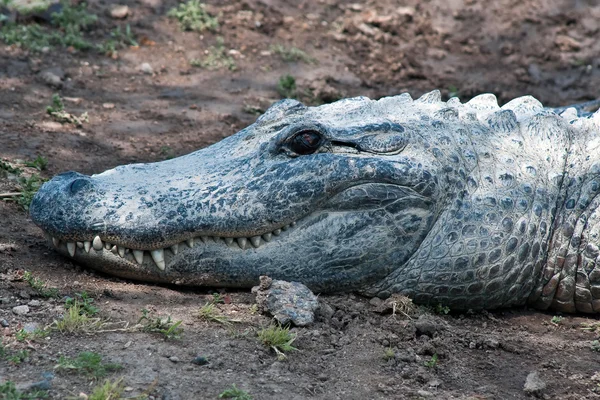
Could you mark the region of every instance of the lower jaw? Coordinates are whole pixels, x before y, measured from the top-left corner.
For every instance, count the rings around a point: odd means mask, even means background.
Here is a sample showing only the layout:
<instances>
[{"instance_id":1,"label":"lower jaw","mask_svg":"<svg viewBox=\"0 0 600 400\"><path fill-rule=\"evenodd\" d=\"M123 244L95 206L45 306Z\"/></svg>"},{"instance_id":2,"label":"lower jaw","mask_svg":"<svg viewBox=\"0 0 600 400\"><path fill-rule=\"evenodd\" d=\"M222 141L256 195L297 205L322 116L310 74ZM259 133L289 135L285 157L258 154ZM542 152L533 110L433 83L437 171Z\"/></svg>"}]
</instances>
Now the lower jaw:
<instances>
[{"instance_id":1,"label":"lower jaw","mask_svg":"<svg viewBox=\"0 0 600 400\"><path fill-rule=\"evenodd\" d=\"M133 249L102 240L98 235L89 241L62 241L46 234L49 241L57 251L67 256L81 261L85 264L89 264L91 260L114 260L113 263L120 264L119 260L131 268L132 266L154 270L159 273L165 271L171 260L179 254L184 253L199 246L216 245L222 245L227 247L232 251L242 251L261 247L276 239L285 231L295 226L295 222L270 232L252 237L232 237L198 236L188 239L167 247L147 250Z\"/></svg>"}]
</instances>

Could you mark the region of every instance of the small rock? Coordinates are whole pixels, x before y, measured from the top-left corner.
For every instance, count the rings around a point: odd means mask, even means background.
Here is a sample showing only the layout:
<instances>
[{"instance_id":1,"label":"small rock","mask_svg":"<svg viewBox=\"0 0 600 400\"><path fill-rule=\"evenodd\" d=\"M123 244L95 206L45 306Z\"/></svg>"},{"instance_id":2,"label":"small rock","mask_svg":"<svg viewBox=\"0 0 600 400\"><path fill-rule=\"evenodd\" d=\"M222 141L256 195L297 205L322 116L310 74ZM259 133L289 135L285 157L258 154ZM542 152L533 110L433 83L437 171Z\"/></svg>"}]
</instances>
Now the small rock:
<instances>
[{"instance_id":1,"label":"small rock","mask_svg":"<svg viewBox=\"0 0 600 400\"><path fill-rule=\"evenodd\" d=\"M320 374L317 378L319 381L324 382L328 380L330 378L325 374Z\"/></svg>"},{"instance_id":2,"label":"small rock","mask_svg":"<svg viewBox=\"0 0 600 400\"><path fill-rule=\"evenodd\" d=\"M41 304L42 303L38 300L32 300L28 302L28 305L34 307L39 307Z\"/></svg>"},{"instance_id":3,"label":"small rock","mask_svg":"<svg viewBox=\"0 0 600 400\"><path fill-rule=\"evenodd\" d=\"M539 375L538 371L533 371L528 374L523 390L528 394L536 396L537 397L541 395L543 390L546 388L546 384L542 380Z\"/></svg>"},{"instance_id":4,"label":"small rock","mask_svg":"<svg viewBox=\"0 0 600 400\"><path fill-rule=\"evenodd\" d=\"M197 365L205 365L209 364L209 361L207 357L203 356L196 356L191 362Z\"/></svg>"},{"instance_id":5,"label":"small rock","mask_svg":"<svg viewBox=\"0 0 600 400\"><path fill-rule=\"evenodd\" d=\"M29 306L25 305L19 305L21 306L16 306L12 308L12 312L17 315L24 315L30 312Z\"/></svg>"},{"instance_id":6,"label":"small rock","mask_svg":"<svg viewBox=\"0 0 600 400\"><path fill-rule=\"evenodd\" d=\"M417 392L418 396L425 397L433 397L434 395L434 394L428 391L422 390L420 390Z\"/></svg>"},{"instance_id":7,"label":"small rock","mask_svg":"<svg viewBox=\"0 0 600 400\"><path fill-rule=\"evenodd\" d=\"M418 336L422 335L426 335L432 337L440 328L434 319L425 315L421 315L414 324L417 331Z\"/></svg>"},{"instance_id":8,"label":"small rock","mask_svg":"<svg viewBox=\"0 0 600 400\"><path fill-rule=\"evenodd\" d=\"M31 297L29 293L25 290L21 290L19 293L19 297L21 297L23 299L30 299Z\"/></svg>"},{"instance_id":9,"label":"small rock","mask_svg":"<svg viewBox=\"0 0 600 400\"><path fill-rule=\"evenodd\" d=\"M39 324L37 323L27 323L23 325L23 331L27 333L32 333L38 329L39 329Z\"/></svg>"},{"instance_id":10,"label":"small rock","mask_svg":"<svg viewBox=\"0 0 600 400\"><path fill-rule=\"evenodd\" d=\"M273 280L266 276L261 276L259 286L253 287L251 292L256 294L256 301L261 312L268 312L281 324L292 323L297 326L305 326L314 322L314 314L319 304L316 296L304 285L298 282L290 282L279 280Z\"/></svg>"},{"instance_id":11,"label":"small rock","mask_svg":"<svg viewBox=\"0 0 600 400\"><path fill-rule=\"evenodd\" d=\"M0 326L3 327L9 327L9 322L5 319L1 319L0 322Z\"/></svg>"},{"instance_id":12,"label":"small rock","mask_svg":"<svg viewBox=\"0 0 600 400\"><path fill-rule=\"evenodd\" d=\"M139 70L144 73L150 75L151 75L155 72L154 71L152 67L149 63L143 63L139 66Z\"/></svg>"},{"instance_id":13,"label":"small rock","mask_svg":"<svg viewBox=\"0 0 600 400\"><path fill-rule=\"evenodd\" d=\"M498 348L500 344L498 340L494 338L488 338L484 340L484 345L485 345L490 348L495 349L497 349Z\"/></svg>"},{"instance_id":14,"label":"small rock","mask_svg":"<svg viewBox=\"0 0 600 400\"><path fill-rule=\"evenodd\" d=\"M124 19L129 15L130 11L129 7L125 5L115 5L110 11L110 16L115 19Z\"/></svg>"},{"instance_id":15,"label":"small rock","mask_svg":"<svg viewBox=\"0 0 600 400\"><path fill-rule=\"evenodd\" d=\"M174 363L177 363L181 360L176 356L172 356L168 358L170 359L169 360Z\"/></svg>"},{"instance_id":16,"label":"small rock","mask_svg":"<svg viewBox=\"0 0 600 400\"><path fill-rule=\"evenodd\" d=\"M383 300L377 297L374 297L369 300L370 305L371 305L374 307L378 308L382 305L383 301Z\"/></svg>"},{"instance_id":17,"label":"small rock","mask_svg":"<svg viewBox=\"0 0 600 400\"><path fill-rule=\"evenodd\" d=\"M41 72L40 76L43 82L47 85L54 88L61 88L63 85L63 81L65 77L64 71L60 68L56 67L57 68L53 68L47 69Z\"/></svg>"},{"instance_id":18,"label":"small rock","mask_svg":"<svg viewBox=\"0 0 600 400\"><path fill-rule=\"evenodd\" d=\"M112 103L103 103L102 106L104 109L114 109L115 107L116 106Z\"/></svg>"},{"instance_id":19,"label":"small rock","mask_svg":"<svg viewBox=\"0 0 600 400\"><path fill-rule=\"evenodd\" d=\"M323 302L321 302L318 309L317 310L317 314L320 318L321 320L326 321L332 318L335 313L334 309L328 304Z\"/></svg>"},{"instance_id":20,"label":"small rock","mask_svg":"<svg viewBox=\"0 0 600 400\"><path fill-rule=\"evenodd\" d=\"M405 351L403 351L396 354L396 358L401 361L406 362L415 362L416 360L416 356L413 350L412 349L408 349Z\"/></svg>"}]
</instances>

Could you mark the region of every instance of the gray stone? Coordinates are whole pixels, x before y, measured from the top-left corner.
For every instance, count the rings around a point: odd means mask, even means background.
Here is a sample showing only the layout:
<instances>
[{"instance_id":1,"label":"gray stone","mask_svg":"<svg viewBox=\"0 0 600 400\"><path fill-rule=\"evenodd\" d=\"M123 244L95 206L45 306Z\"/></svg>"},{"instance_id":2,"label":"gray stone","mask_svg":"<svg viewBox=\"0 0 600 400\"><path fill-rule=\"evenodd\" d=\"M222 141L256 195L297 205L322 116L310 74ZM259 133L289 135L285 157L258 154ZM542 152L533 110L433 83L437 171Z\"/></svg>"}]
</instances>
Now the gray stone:
<instances>
[{"instance_id":1,"label":"gray stone","mask_svg":"<svg viewBox=\"0 0 600 400\"><path fill-rule=\"evenodd\" d=\"M130 11L129 7L125 5L116 5L111 8L110 12L110 16L115 19L124 19L129 15Z\"/></svg>"},{"instance_id":2,"label":"gray stone","mask_svg":"<svg viewBox=\"0 0 600 400\"><path fill-rule=\"evenodd\" d=\"M9 322L5 319L1 319L0 322L0 326L3 327L8 327L10 326Z\"/></svg>"},{"instance_id":3,"label":"gray stone","mask_svg":"<svg viewBox=\"0 0 600 400\"><path fill-rule=\"evenodd\" d=\"M32 307L39 307L41 304L42 303L38 300L32 300L28 302L28 305Z\"/></svg>"},{"instance_id":4,"label":"gray stone","mask_svg":"<svg viewBox=\"0 0 600 400\"><path fill-rule=\"evenodd\" d=\"M139 70L145 74L151 75L155 72L154 71L152 67L149 63L143 63L139 66Z\"/></svg>"},{"instance_id":5,"label":"gray stone","mask_svg":"<svg viewBox=\"0 0 600 400\"><path fill-rule=\"evenodd\" d=\"M417 335L426 335L432 337L436 332L442 328L432 317L425 315L421 315L414 323L417 333Z\"/></svg>"},{"instance_id":6,"label":"gray stone","mask_svg":"<svg viewBox=\"0 0 600 400\"><path fill-rule=\"evenodd\" d=\"M16 306L12 308L12 312L17 315L24 315L30 312L29 306L25 305L19 305L21 306Z\"/></svg>"},{"instance_id":7,"label":"gray stone","mask_svg":"<svg viewBox=\"0 0 600 400\"><path fill-rule=\"evenodd\" d=\"M45 84L53 88L57 89L63 87L63 82L65 75L64 71L58 67L50 68L40 72L40 77Z\"/></svg>"},{"instance_id":8,"label":"gray stone","mask_svg":"<svg viewBox=\"0 0 600 400\"><path fill-rule=\"evenodd\" d=\"M314 314L319 304L316 296L304 285L298 282L290 282L279 280L272 280L264 275L260 277L261 284L253 288L252 292L256 294L256 301L260 309L264 312L268 312L281 324L291 323L297 326L305 326L314 322Z\"/></svg>"},{"instance_id":9,"label":"gray stone","mask_svg":"<svg viewBox=\"0 0 600 400\"><path fill-rule=\"evenodd\" d=\"M528 374L523 390L528 394L538 397L541 396L543 391L546 387L545 382L541 378L538 371L533 371Z\"/></svg>"}]
</instances>

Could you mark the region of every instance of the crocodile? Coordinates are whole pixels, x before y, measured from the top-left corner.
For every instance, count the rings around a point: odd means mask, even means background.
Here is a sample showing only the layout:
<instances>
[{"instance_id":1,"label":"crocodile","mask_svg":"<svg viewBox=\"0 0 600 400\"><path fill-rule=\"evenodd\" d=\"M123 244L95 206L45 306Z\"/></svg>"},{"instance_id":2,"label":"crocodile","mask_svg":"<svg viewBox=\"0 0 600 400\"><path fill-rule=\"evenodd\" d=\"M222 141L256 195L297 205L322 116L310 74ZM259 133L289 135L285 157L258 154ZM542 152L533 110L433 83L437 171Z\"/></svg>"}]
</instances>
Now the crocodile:
<instances>
[{"instance_id":1,"label":"crocodile","mask_svg":"<svg viewBox=\"0 0 600 400\"><path fill-rule=\"evenodd\" d=\"M316 292L351 292L384 298L398 292L422 304L445 304L454 309L487 309L523 305L566 312L600 312L600 156L600 114L574 108L548 109L532 96L517 97L500 107L494 94L481 94L464 103L455 97L443 102L437 90L415 99L406 94L373 100L364 97L350 98L312 108L290 98L274 104L250 126L217 143L181 157L154 163L124 165L90 176L74 172L61 173L43 185L31 202L30 215L57 251L83 265L127 279L183 285L244 288L256 285L261 275L303 283Z\"/></svg>"}]
</instances>

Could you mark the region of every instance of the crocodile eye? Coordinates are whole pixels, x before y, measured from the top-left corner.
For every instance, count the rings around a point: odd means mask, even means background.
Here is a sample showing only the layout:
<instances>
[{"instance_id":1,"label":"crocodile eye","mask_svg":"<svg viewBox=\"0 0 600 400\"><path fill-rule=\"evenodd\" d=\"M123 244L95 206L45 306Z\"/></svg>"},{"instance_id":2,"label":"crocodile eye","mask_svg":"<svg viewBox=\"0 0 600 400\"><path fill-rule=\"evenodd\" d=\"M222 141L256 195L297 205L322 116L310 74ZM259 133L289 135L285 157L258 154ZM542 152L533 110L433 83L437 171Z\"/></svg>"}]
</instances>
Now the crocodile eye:
<instances>
[{"instance_id":1,"label":"crocodile eye","mask_svg":"<svg viewBox=\"0 0 600 400\"><path fill-rule=\"evenodd\" d=\"M293 136L289 144L290 149L296 153L300 155L304 155L313 154L319 148L322 143L322 137L320 133L316 131L312 130L305 130L307 131L302 131Z\"/></svg>"}]
</instances>

